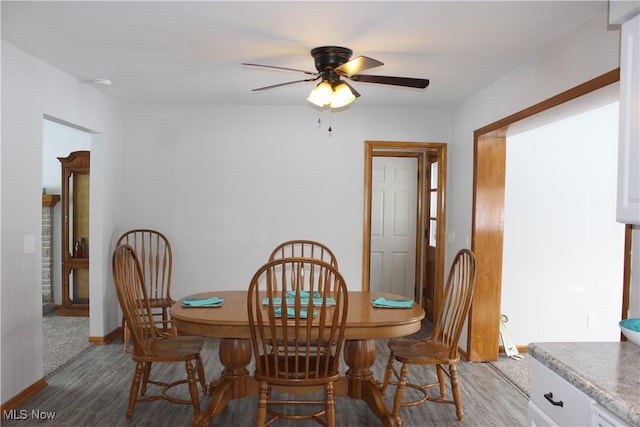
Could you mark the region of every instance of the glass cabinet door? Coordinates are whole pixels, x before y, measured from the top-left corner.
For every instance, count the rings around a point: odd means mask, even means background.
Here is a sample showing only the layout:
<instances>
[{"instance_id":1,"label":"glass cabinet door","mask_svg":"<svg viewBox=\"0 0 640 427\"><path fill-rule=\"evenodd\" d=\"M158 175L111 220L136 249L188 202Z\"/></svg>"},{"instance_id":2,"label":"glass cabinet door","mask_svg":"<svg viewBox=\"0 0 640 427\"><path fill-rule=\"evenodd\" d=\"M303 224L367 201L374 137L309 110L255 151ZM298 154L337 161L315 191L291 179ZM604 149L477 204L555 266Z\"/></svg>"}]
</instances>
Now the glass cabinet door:
<instances>
[{"instance_id":1,"label":"glass cabinet door","mask_svg":"<svg viewBox=\"0 0 640 427\"><path fill-rule=\"evenodd\" d=\"M59 158L62 166L62 296L62 308L57 312L61 315L89 316L89 236L90 156L89 151L77 151L64 158Z\"/></svg>"}]
</instances>

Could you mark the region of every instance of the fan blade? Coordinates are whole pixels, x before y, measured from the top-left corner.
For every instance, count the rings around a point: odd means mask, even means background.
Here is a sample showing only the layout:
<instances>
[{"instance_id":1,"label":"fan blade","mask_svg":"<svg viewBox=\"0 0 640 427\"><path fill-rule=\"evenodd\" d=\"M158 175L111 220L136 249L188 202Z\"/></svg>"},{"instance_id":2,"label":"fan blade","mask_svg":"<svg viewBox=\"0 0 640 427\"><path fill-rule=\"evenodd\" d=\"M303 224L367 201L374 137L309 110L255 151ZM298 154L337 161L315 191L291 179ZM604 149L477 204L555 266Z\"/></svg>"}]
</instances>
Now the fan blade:
<instances>
[{"instance_id":1,"label":"fan blade","mask_svg":"<svg viewBox=\"0 0 640 427\"><path fill-rule=\"evenodd\" d=\"M341 74L349 76L353 75L359 72L380 66L385 65L379 61L369 57L363 56L359 56L337 67L332 70Z\"/></svg>"},{"instance_id":2,"label":"fan blade","mask_svg":"<svg viewBox=\"0 0 640 427\"><path fill-rule=\"evenodd\" d=\"M361 96L359 92L351 85L345 81L342 81L342 83L346 84L349 88L353 94L356 98Z\"/></svg>"},{"instance_id":3,"label":"fan blade","mask_svg":"<svg viewBox=\"0 0 640 427\"><path fill-rule=\"evenodd\" d=\"M363 82L383 84L401 86L425 89L429 84L429 79L423 79L403 77L382 76L368 75L355 75L348 78L354 81Z\"/></svg>"},{"instance_id":4,"label":"fan blade","mask_svg":"<svg viewBox=\"0 0 640 427\"><path fill-rule=\"evenodd\" d=\"M305 79L287 82L268 86L252 89L252 91L260 91L284 86L302 82L309 82L317 80L319 76L318 77L310 79Z\"/></svg>"},{"instance_id":5,"label":"fan blade","mask_svg":"<svg viewBox=\"0 0 640 427\"><path fill-rule=\"evenodd\" d=\"M283 70L296 72L300 72L306 74L315 76L318 73L296 69L284 67L275 66L258 64L250 63L241 63L241 65L251 66L258 67L266 68Z\"/></svg>"}]
</instances>

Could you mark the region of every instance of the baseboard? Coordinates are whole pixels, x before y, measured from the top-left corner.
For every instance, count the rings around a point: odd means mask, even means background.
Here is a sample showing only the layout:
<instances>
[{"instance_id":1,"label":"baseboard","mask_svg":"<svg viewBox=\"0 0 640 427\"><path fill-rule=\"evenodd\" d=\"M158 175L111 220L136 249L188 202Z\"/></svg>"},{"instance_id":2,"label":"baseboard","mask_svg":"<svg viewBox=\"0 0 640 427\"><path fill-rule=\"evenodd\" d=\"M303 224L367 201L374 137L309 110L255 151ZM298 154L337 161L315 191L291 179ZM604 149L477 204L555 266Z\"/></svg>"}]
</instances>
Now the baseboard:
<instances>
[{"instance_id":1,"label":"baseboard","mask_svg":"<svg viewBox=\"0 0 640 427\"><path fill-rule=\"evenodd\" d=\"M29 398L33 396L43 389L48 385L43 377L42 378L6 402L1 405L0 408L2 415L2 420L6 412L11 410L15 408L23 402Z\"/></svg>"},{"instance_id":2,"label":"baseboard","mask_svg":"<svg viewBox=\"0 0 640 427\"><path fill-rule=\"evenodd\" d=\"M89 342L96 344L103 345L105 345L109 343L120 336L121 336L122 332L122 328L118 326L115 330L103 337L89 337Z\"/></svg>"},{"instance_id":3,"label":"baseboard","mask_svg":"<svg viewBox=\"0 0 640 427\"><path fill-rule=\"evenodd\" d=\"M528 346L526 345L516 345L516 349L517 349L519 353L528 353ZM505 353L505 351L504 346L499 346L499 353Z\"/></svg>"}]
</instances>

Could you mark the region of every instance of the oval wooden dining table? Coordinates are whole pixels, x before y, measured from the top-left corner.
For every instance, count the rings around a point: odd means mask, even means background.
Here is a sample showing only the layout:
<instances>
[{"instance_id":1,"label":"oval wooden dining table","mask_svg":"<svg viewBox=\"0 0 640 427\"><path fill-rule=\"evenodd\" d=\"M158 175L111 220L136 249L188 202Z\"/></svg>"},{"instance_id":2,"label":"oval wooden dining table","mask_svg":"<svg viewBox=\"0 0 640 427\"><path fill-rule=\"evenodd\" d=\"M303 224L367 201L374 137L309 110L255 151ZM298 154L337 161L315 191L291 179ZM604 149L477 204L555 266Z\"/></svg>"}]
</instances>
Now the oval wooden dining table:
<instances>
[{"instance_id":1,"label":"oval wooden dining table","mask_svg":"<svg viewBox=\"0 0 640 427\"><path fill-rule=\"evenodd\" d=\"M202 298L216 296L225 300L221 307L184 308L179 300L171 308L171 315L179 333L220 338L219 357L224 368L219 378L210 383L206 390L212 397L207 410L194 415L191 421L193 426L209 426L212 420L222 412L229 400L257 394L258 385L247 369L252 357L247 309L247 291L218 291L190 295L184 298ZM393 309L373 307L372 300L381 296L388 298L403 298L392 294L350 291L343 357L347 367L346 374L335 386L336 394L365 401L376 416L381 419L384 426L402 426L402 420L394 418L386 406L371 370L376 358L375 339L400 337L412 334L420 330L425 311L416 303L412 308Z\"/></svg>"}]
</instances>

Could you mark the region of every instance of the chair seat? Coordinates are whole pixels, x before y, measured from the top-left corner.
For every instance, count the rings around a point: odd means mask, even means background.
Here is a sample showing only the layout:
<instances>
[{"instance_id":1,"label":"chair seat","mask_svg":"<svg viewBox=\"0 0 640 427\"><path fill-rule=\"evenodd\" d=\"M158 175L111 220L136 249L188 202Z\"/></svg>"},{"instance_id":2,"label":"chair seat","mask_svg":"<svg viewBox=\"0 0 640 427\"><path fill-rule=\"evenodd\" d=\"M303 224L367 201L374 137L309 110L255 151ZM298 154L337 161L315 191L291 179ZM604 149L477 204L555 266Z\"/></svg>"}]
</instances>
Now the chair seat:
<instances>
[{"instance_id":1,"label":"chair seat","mask_svg":"<svg viewBox=\"0 0 640 427\"><path fill-rule=\"evenodd\" d=\"M191 360L197 358L200 352L204 341L202 337L188 336L179 336L163 339L149 339L142 345L148 354L141 356L133 356L136 358L140 358L140 360L148 360L161 359L164 361L182 361Z\"/></svg>"},{"instance_id":2,"label":"chair seat","mask_svg":"<svg viewBox=\"0 0 640 427\"><path fill-rule=\"evenodd\" d=\"M426 340L408 339L393 339L389 341L388 345L397 360L402 363L415 364L452 364L457 362L459 358L451 359L449 346L441 343Z\"/></svg>"}]
</instances>

